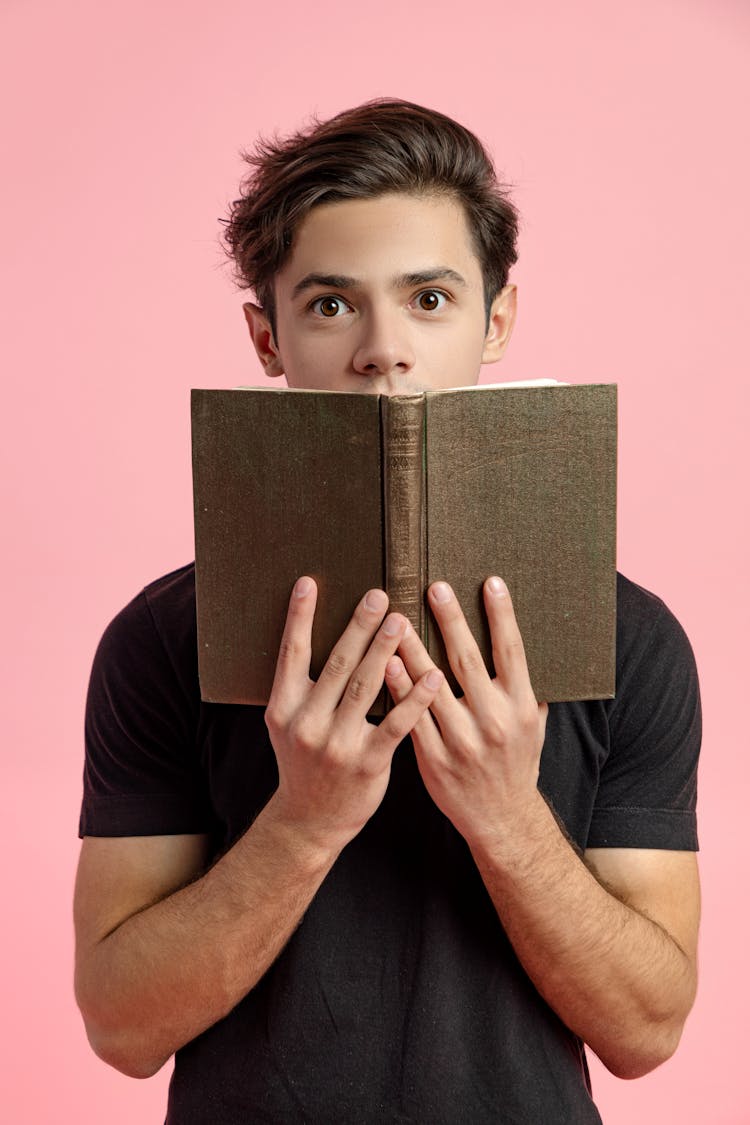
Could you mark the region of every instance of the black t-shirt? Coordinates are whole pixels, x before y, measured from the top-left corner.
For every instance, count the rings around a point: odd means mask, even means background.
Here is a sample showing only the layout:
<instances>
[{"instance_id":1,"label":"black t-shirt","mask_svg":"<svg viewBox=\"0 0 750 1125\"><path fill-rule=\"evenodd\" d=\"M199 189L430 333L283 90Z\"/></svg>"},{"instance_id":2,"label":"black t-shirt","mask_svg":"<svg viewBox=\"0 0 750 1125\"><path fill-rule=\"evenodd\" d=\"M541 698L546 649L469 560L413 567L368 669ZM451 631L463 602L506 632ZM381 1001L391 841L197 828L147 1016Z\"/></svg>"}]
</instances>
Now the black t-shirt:
<instances>
[{"instance_id":1,"label":"black t-shirt","mask_svg":"<svg viewBox=\"0 0 750 1125\"><path fill-rule=\"evenodd\" d=\"M280 957L232 1012L177 1053L169 1098L168 1125L412 1123L494 1125L579 1125L601 1121L591 1098L583 1046L543 1001L517 961L463 839L432 802L422 783L409 739L397 748L386 797L364 829L342 852ZM94 662L87 706L84 793L79 835L104 836L209 833L218 856L244 832L277 786L278 775L261 708L201 703L197 671L194 569L191 564L149 585L114 619L102 638ZM618 575L617 692L614 700L551 705L538 784L577 845L695 850L696 767L700 738L700 708L696 671L689 644L677 621L660 600Z\"/></svg>"}]
</instances>

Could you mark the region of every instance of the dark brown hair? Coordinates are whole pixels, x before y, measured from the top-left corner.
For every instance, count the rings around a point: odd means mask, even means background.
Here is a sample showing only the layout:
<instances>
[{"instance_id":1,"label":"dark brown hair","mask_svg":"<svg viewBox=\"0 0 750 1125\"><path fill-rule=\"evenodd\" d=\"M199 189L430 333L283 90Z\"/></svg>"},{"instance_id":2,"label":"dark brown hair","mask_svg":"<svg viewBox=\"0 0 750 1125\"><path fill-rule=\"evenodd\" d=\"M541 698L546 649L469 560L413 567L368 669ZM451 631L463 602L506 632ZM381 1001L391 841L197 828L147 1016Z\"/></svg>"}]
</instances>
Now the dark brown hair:
<instances>
[{"instance_id":1,"label":"dark brown hair","mask_svg":"<svg viewBox=\"0 0 750 1125\"><path fill-rule=\"evenodd\" d=\"M241 154L252 170L241 183L241 197L232 203L223 238L228 255L234 260L236 280L241 288L252 288L274 327L275 319L273 280L289 256L297 227L315 205L350 199L370 198L393 192L451 196L462 203L482 270L487 314L495 296L507 283L509 270L517 258L518 213L508 196L508 188L498 182L492 162L479 140L467 129L441 113L405 101L377 99L341 113L326 121L313 120L311 126L284 139L260 140L253 151Z\"/></svg>"}]
</instances>

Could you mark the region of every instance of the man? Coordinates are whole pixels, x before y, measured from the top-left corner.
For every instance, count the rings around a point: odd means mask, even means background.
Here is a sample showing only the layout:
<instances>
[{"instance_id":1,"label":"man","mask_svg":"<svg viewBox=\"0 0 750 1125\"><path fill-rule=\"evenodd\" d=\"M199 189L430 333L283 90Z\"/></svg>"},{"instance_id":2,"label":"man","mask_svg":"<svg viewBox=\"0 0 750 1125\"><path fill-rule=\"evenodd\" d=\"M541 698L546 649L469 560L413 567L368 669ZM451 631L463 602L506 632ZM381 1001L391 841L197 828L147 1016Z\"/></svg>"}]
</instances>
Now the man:
<instances>
[{"instance_id":1,"label":"man","mask_svg":"<svg viewBox=\"0 0 750 1125\"><path fill-rule=\"evenodd\" d=\"M197 680L193 568L186 567L148 586L110 625L97 652L89 693L82 849L76 893L77 995L92 1045L101 1057L130 1076L150 1076L176 1051L167 1120L171 1123L308 1122L319 1123L596 1122L582 1043L620 1077L643 1075L673 1053L694 997L699 903L694 812L700 712L694 662L682 630L660 601L623 578L619 580L616 700L546 706L534 700L510 597L499 576L488 576L483 595L493 641L494 669L486 668L447 584L435 582L427 595L463 693L456 699L403 616L388 613L384 591L366 591L316 684L308 676L316 584L303 575L293 590L271 698L267 709L201 704ZM476 383L481 365L500 360L512 331L517 297L507 271L515 260L516 217L478 140L452 120L409 103L382 101L360 107L248 157L255 167L233 209L226 237L243 281L259 300L244 306L250 334L265 371L294 387L389 393ZM396 705L378 726L366 716L384 681Z\"/></svg>"}]
</instances>

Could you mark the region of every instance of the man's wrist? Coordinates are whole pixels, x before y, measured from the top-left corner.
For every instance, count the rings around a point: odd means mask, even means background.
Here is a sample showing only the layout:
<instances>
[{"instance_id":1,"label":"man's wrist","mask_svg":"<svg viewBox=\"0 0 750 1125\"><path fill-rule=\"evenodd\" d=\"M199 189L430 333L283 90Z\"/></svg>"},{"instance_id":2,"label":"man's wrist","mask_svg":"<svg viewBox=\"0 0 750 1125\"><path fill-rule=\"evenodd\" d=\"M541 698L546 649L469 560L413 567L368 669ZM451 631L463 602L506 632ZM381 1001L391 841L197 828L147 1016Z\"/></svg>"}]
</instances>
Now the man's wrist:
<instances>
[{"instance_id":1,"label":"man's wrist","mask_svg":"<svg viewBox=\"0 0 750 1125\"><path fill-rule=\"evenodd\" d=\"M496 871L504 871L513 876L522 878L525 872L538 866L549 854L549 848L567 844L553 814L541 793L536 788L525 800L516 802L506 815L501 817L490 827L484 826L465 838L479 868L489 863Z\"/></svg>"},{"instance_id":2,"label":"man's wrist","mask_svg":"<svg viewBox=\"0 0 750 1125\"><path fill-rule=\"evenodd\" d=\"M287 855L300 865L301 869L313 875L321 870L326 871L331 867L348 841L318 826L314 827L288 815L276 791L256 819L257 830L262 831L279 856Z\"/></svg>"}]
</instances>

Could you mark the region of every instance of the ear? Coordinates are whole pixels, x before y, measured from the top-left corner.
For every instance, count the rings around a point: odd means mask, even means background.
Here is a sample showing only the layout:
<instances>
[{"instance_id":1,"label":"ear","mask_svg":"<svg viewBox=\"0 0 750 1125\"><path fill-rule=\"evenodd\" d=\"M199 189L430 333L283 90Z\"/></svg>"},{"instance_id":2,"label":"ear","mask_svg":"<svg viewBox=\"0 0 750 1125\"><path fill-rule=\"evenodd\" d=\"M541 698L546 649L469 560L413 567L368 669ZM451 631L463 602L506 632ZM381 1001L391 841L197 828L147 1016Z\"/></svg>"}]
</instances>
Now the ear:
<instances>
[{"instance_id":1,"label":"ear","mask_svg":"<svg viewBox=\"0 0 750 1125\"><path fill-rule=\"evenodd\" d=\"M243 309L252 341L265 373L268 377L277 377L284 374L283 365L270 322L263 309L256 305L249 302L243 304Z\"/></svg>"},{"instance_id":2,"label":"ear","mask_svg":"<svg viewBox=\"0 0 750 1125\"><path fill-rule=\"evenodd\" d=\"M496 296L491 307L488 328L481 360L482 364L492 363L501 359L511 335L515 321L517 308L517 288L515 284L507 284Z\"/></svg>"}]
</instances>

